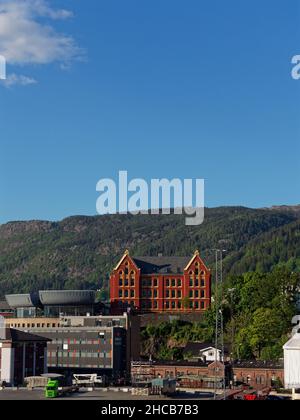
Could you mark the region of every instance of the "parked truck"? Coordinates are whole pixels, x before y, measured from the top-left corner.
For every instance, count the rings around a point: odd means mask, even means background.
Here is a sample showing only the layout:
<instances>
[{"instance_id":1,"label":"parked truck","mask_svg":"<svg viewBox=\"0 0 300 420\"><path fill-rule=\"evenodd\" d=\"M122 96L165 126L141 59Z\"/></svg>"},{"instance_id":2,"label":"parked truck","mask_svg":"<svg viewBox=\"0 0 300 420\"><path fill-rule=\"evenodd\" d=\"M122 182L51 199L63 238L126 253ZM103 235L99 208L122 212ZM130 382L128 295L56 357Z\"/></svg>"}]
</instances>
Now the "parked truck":
<instances>
[{"instance_id":1,"label":"parked truck","mask_svg":"<svg viewBox=\"0 0 300 420\"><path fill-rule=\"evenodd\" d=\"M48 398L56 398L60 396L63 396L70 393L78 391L78 386L72 384L70 385L66 382L65 378L61 375L58 375L52 378L49 378L47 384L45 388L45 397Z\"/></svg>"},{"instance_id":2,"label":"parked truck","mask_svg":"<svg viewBox=\"0 0 300 420\"><path fill-rule=\"evenodd\" d=\"M73 377L73 385L84 387L106 386L107 384L107 379L105 375L100 376L94 373L92 374L74 374Z\"/></svg>"}]
</instances>

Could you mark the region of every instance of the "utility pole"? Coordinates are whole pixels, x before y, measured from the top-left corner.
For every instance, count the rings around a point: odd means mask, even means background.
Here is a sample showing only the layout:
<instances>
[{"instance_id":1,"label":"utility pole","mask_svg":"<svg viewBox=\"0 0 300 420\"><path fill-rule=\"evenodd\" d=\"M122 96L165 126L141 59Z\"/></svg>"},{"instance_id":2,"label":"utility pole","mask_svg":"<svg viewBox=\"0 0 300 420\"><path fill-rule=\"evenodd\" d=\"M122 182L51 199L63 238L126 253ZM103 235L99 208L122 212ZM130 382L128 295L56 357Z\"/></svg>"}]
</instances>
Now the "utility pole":
<instances>
[{"instance_id":1,"label":"utility pole","mask_svg":"<svg viewBox=\"0 0 300 420\"><path fill-rule=\"evenodd\" d=\"M224 249L214 249L215 253L215 319L215 364L217 364L219 351L220 349L220 362L223 363L222 385L223 397L224 401L226 398L225 369L224 350L224 337L223 314L222 310L223 290L223 255ZM217 385L220 380L220 375L218 375L218 370L215 366L214 397L216 400L218 387Z\"/></svg>"}]
</instances>

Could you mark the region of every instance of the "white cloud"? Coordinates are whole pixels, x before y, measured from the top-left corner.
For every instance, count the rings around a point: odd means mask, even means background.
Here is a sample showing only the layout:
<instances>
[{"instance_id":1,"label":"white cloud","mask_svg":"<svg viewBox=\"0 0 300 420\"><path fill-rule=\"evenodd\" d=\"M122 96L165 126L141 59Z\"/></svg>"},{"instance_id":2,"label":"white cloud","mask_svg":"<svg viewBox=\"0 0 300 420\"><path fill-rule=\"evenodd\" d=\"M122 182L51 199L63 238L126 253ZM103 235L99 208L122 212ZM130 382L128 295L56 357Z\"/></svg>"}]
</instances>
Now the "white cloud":
<instances>
[{"instance_id":1,"label":"white cloud","mask_svg":"<svg viewBox=\"0 0 300 420\"><path fill-rule=\"evenodd\" d=\"M7 78L5 80L1 81L3 85L7 87L11 87L15 85L27 86L28 85L36 84L38 82L34 79L23 75L18 75L14 73L10 74L9 74Z\"/></svg>"},{"instance_id":2,"label":"white cloud","mask_svg":"<svg viewBox=\"0 0 300 420\"><path fill-rule=\"evenodd\" d=\"M50 23L56 20L68 19L73 16L73 12L62 9L54 10L46 0L0 0L0 54L4 56L9 65L40 65L58 62L61 68L68 67L72 61L82 59L83 55L83 50L78 47L73 37L57 31Z\"/></svg>"}]
</instances>

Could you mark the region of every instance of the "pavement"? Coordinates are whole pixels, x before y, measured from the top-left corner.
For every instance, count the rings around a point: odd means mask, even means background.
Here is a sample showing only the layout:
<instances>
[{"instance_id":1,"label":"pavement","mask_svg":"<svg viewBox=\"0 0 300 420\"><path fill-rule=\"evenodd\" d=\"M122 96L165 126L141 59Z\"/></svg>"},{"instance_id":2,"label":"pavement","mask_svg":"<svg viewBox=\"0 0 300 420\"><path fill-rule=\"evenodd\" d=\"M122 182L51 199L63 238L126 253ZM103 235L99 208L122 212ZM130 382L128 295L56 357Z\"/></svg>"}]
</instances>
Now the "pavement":
<instances>
[{"instance_id":1,"label":"pavement","mask_svg":"<svg viewBox=\"0 0 300 420\"><path fill-rule=\"evenodd\" d=\"M94 391L83 391L75 392L66 396L56 398L55 400L94 400L98 401L129 400L153 400L162 401L171 400L175 401L176 399L183 400L189 399L194 400L206 400L213 399L213 394L209 393L178 393L175 397L155 396L134 396L129 392L115 391L92 390ZM43 389L36 389L32 390L22 389L11 389L7 388L0 391L0 400L50 400L45 397Z\"/></svg>"}]
</instances>

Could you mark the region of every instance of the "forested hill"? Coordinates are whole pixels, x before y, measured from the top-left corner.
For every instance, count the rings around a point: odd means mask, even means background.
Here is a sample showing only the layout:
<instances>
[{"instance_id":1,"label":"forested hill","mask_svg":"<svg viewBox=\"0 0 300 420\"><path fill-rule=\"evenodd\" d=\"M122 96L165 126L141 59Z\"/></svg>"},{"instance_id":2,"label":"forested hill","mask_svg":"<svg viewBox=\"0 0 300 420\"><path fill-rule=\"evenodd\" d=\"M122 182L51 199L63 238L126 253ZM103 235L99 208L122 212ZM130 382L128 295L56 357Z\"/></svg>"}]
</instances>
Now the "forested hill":
<instances>
[{"instance_id":1,"label":"forested hill","mask_svg":"<svg viewBox=\"0 0 300 420\"><path fill-rule=\"evenodd\" d=\"M74 216L58 222L37 221L19 222L11 222L0 226L0 296L12 292L26 292L39 289L82 288L98 288L107 287L108 275L112 267L127 247L133 255L156 255L160 252L166 255L192 255L195 249L199 249L202 256L209 265L213 265L213 253L211 249L217 247L220 240L228 252L223 264L226 272L238 274L250 270L267 271L277 264L287 264L295 270L300 268L300 206L281 206L268 209L252 209L241 207L223 207L206 209L204 224L194 227L186 227L184 221L184 216L176 215L113 215L89 217L85 216Z\"/></svg>"}]
</instances>

